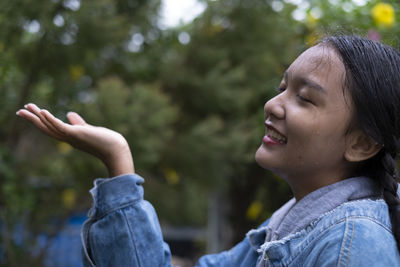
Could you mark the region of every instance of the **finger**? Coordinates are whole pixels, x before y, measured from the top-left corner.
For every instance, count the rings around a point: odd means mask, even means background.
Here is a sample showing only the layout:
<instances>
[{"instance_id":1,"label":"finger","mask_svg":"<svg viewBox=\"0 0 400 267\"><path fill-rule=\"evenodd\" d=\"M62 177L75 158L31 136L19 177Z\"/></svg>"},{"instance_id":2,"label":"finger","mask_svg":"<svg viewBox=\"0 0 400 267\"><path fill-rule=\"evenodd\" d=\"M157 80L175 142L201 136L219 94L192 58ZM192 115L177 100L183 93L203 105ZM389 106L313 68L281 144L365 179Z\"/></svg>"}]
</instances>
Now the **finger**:
<instances>
[{"instance_id":1,"label":"finger","mask_svg":"<svg viewBox=\"0 0 400 267\"><path fill-rule=\"evenodd\" d=\"M64 131L54 125L55 124L50 121L55 119L55 116L51 114L48 110L42 109L40 111L41 116L42 114L41 120L47 125L56 131L61 135L64 135L65 133ZM60 120L63 124L68 125L68 124L63 122Z\"/></svg>"},{"instance_id":2,"label":"finger","mask_svg":"<svg viewBox=\"0 0 400 267\"><path fill-rule=\"evenodd\" d=\"M32 103L27 103L29 104L24 105L25 109L26 109L35 114L39 112L40 110L40 108L36 105Z\"/></svg>"},{"instance_id":3,"label":"finger","mask_svg":"<svg viewBox=\"0 0 400 267\"><path fill-rule=\"evenodd\" d=\"M38 117L34 114L28 110L22 109L18 111L17 110L17 115L27 120L44 133L50 136L59 140L62 140L61 136L57 133L51 130L41 121L39 117Z\"/></svg>"},{"instance_id":4,"label":"finger","mask_svg":"<svg viewBox=\"0 0 400 267\"><path fill-rule=\"evenodd\" d=\"M72 125L85 125L86 123L85 121L78 113L74 112L68 112L67 115L67 117L69 121Z\"/></svg>"},{"instance_id":5,"label":"finger","mask_svg":"<svg viewBox=\"0 0 400 267\"><path fill-rule=\"evenodd\" d=\"M51 124L53 128L54 128L63 135L69 135L71 131L70 125L53 116L51 113L46 110L42 110L41 113L44 117L47 122Z\"/></svg>"},{"instance_id":6,"label":"finger","mask_svg":"<svg viewBox=\"0 0 400 267\"><path fill-rule=\"evenodd\" d=\"M25 105L25 108L33 113L50 129L54 132L59 134L63 134L57 130L51 123L49 123L41 112L41 110L39 107L32 103L28 103L30 104Z\"/></svg>"}]
</instances>

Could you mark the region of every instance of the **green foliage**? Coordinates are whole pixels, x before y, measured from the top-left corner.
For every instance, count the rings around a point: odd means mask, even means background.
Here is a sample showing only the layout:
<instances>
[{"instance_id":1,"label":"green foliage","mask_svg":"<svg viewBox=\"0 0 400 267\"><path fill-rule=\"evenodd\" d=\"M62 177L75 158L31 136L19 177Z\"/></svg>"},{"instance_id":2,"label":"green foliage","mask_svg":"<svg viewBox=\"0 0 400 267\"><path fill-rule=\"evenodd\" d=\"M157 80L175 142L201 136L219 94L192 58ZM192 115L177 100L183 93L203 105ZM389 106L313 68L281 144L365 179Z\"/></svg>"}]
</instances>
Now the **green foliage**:
<instances>
[{"instance_id":1,"label":"green foliage","mask_svg":"<svg viewBox=\"0 0 400 267\"><path fill-rule=\"evenodd\" d=\"M135 84L130 88L125 85L121 79L114 77L101 79L98 84L98 88L93 90L90 94L93 98L92 102L81 105L81 113L86 115L88 122L95 125L105 125L123 134L131 146L135 159L136 168L140 170L145 170L154 166L158 163L162 151L166 144L170 142L174 132L172 125L176 120L177 116L177 110L171 102L168 96L160 90L158 85L154 84Z\"/></svg>"}]
</instances>

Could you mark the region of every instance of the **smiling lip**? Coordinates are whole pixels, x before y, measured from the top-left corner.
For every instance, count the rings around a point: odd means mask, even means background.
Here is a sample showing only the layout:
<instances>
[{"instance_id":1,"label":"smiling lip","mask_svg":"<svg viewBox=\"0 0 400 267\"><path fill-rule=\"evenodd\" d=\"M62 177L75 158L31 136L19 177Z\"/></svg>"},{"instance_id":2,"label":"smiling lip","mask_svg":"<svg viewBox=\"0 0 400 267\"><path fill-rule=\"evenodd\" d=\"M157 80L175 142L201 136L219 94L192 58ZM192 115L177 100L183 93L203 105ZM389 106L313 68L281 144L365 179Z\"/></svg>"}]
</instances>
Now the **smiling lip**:
<instances>
[{"instance_id":1,"label":"smiling lip","mask_svg":"<svg viewBox=\"0 0 400 267\"><path fill-rule=\"evenodd\" d=\"M272 127L268 121L265 122L266 128L266 135L263 137L262 142L268 145L282 145L287 143L287 138L273 127Z\"/></svg>"}]
</instances>

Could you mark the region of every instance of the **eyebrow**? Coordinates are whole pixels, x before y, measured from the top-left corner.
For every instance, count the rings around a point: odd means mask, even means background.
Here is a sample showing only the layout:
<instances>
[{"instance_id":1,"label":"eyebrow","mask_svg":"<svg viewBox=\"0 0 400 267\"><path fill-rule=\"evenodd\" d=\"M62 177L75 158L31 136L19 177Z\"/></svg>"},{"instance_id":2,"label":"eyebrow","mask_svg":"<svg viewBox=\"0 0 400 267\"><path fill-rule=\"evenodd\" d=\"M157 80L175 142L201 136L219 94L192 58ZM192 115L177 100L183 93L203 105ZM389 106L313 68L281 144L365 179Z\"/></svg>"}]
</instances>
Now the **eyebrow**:
<instances>
[{"instance_id":1,"label":"eyebrow","mask_svg":"<svg viewBox=\"0 0 400 267\"><path fill-rule=\"evenodd\" d=\"M327 91L322 86L315 82L307 78L301 76L297 78L303 86L304 85L310 88L315 89L319 92L326 94L327 94ZM284 73L284 80L288 81L287 80L289 75L287 69Z\"/></svg>"}]
</instances>

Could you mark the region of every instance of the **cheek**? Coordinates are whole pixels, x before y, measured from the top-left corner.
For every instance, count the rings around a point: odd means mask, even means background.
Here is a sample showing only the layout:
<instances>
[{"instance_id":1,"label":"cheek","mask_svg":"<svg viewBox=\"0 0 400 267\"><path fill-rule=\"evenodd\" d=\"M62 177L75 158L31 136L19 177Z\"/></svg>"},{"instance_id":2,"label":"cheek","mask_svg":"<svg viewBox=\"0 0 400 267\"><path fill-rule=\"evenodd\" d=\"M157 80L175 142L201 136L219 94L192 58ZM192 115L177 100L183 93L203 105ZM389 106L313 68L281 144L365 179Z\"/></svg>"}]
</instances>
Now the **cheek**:
<instances>
[{"instance_id":1,"label":"cheek","mask_svg":"<svg viewBox=\"0 0 400 267\"><path fill-rule=\"evenodd\" d=\"M343 116L333 116L329 113L330 117L324 114L320 115L311 115L307 116L298 112L296 116L292 116L293 120L291 124L290 131L293 135L289 137L289 144L295 149L294 153L303 153L307 152L318 157L318 154L325 154L325 152L343 151L345 143L346 122L339 118Z\"/></svg>"}]
</instances>

